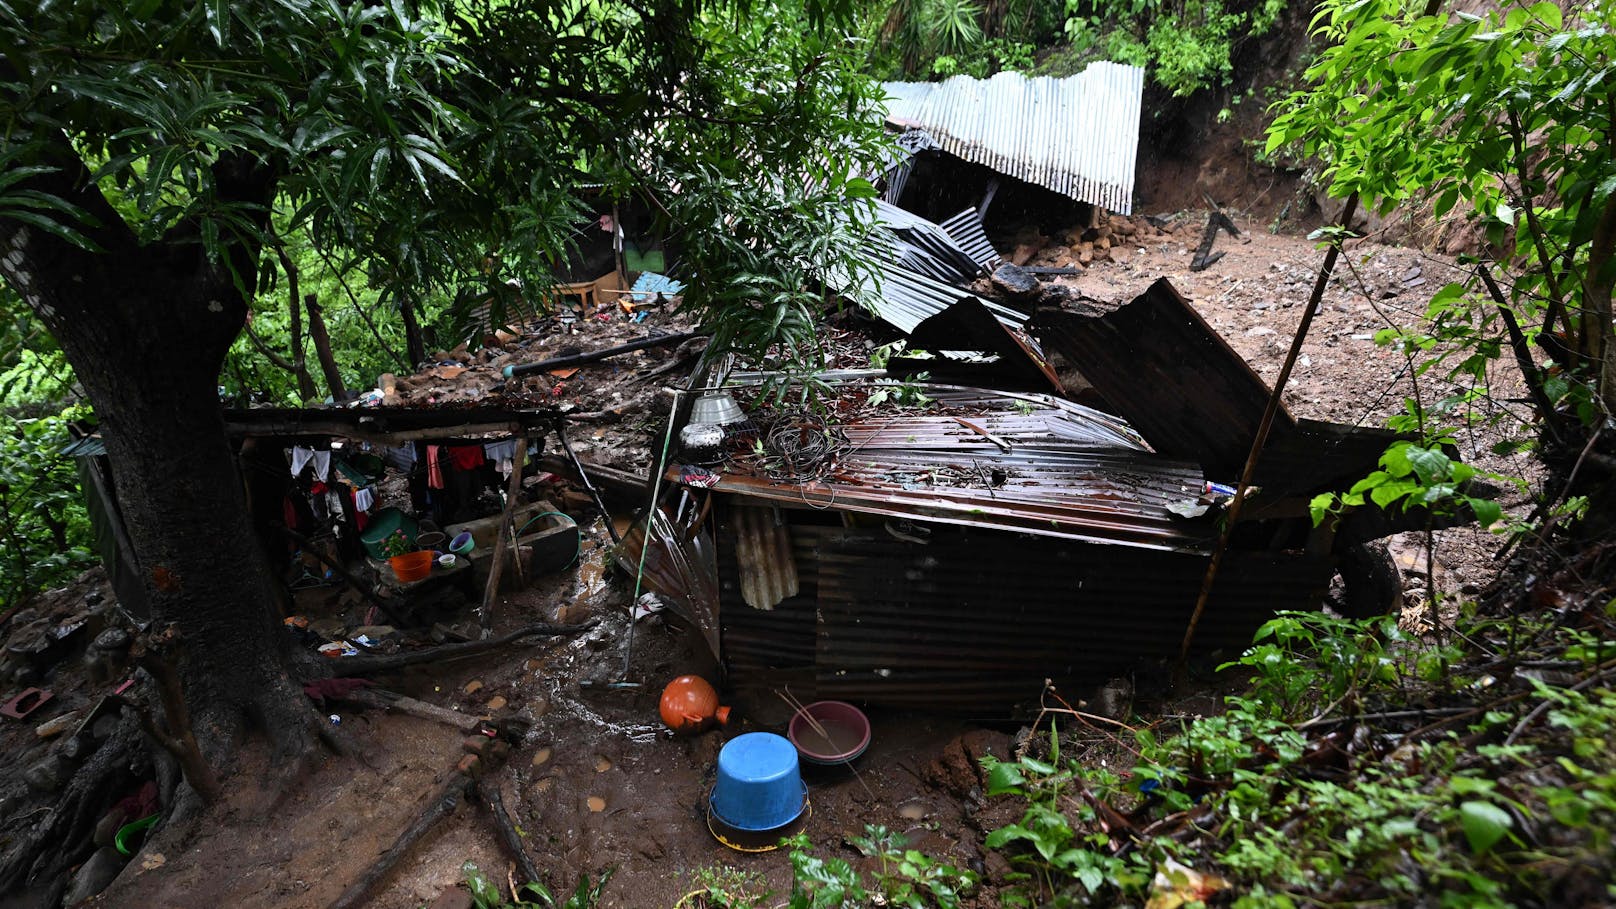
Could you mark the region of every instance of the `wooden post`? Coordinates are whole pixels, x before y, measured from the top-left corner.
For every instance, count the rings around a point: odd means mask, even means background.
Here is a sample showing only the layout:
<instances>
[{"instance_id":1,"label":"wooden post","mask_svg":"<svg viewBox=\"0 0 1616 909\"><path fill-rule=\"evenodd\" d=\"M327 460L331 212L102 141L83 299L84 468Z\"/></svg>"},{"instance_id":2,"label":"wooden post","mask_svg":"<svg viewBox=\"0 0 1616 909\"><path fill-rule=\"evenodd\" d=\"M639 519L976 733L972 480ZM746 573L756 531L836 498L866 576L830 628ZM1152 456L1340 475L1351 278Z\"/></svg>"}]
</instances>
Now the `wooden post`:
<instances>
[{"instance_id":1,"label":"wooden post","mask_svg":"<svg viewBox=\"0 0 1616 909\"><path fill-rule=\"evenodd\" d=\"M521 480L528 444L527 438L521 437L513 457L513 468L507 490L507 494L497 534L493 560L478 617L482 638L487 639L492 636L491 607L503 570L505 552L507 548L505 528L511 523L517 496L520 491Z\"/></svg>"}]
</instances>

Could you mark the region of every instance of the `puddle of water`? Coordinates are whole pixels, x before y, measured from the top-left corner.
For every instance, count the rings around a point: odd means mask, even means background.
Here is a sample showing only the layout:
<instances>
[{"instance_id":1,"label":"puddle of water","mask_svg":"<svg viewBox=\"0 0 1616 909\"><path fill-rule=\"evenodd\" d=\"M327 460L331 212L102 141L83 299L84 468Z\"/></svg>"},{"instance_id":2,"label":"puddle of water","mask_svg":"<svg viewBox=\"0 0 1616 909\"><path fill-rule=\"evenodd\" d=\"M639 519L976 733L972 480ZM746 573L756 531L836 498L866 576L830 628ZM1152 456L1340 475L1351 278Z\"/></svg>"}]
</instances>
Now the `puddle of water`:
<instances>
[{"instance_id":1,"label":"puddle of water","mask_svg":"<svg viewBox=\"0 0 1616 909\"><path fill-rule=\"evenodd\" d=\"M902 805L899 809L900 816L909 820L920 820L924 818L928 812L925 804L917 801L912 801Z\"/></svg>"},{"instance_id":2,"label":"puddle of water","mask_svg":"<svg viewBox=\"0 0 1616 909\"><path fill-rule=\"evenodd\" d=\"M507 706L508 702L506 698L502 696L497 695L489 700L486 706L489 711L497 711L502 709Z\"/></svg>"},{"instance_id":3,"label":"puddle of water","mask_svg":"<svg viewBox=\"0 0 1616 909\"><path fill-rule=\"evenodd\" d=\"M597 796L590 796L587 800L587 805L590 811L596 813L603 811L606 806L606 802L604 798Z\"/></svg>"},{"instance_id":4,"label":"puddle of water","mask_svg":"<svg viewBox=\"0 0 1616 909\"><path fill-rule=\"evenodd\" d=\"M549 792L554 787L555 781L553 777L543 777L535 782L532 788L536 794L544 794Z\"/></svg>"},{"instance_id":5,"label":"puddle of water","mask_svg":"<svg viewBox=\"0 0 1616 909\"><path fill-rule=\"evenodd\" d=\"M467 694L473 694L482 689L485 685L479 680L472 680L465 685L463 690Z\"/></svg>"},{"instance_id":6,"label":"puddle of water","mask_svg":"<svg viewBox=\"0 0 1616 909\"><path fill-rule=\"evenodd\" d=\"M597 756L594 767L597 773L603 773L611 769L613 765L610 759L604 756Z\"/></svg>"},{"instance_id":7,"label":"puddle of water","mask_svg":"<svg viewBox=\"0 0 1616 909\"><path fill-rule=\"evenodd\" d=\"M552 748L548 747L543 747L536 752L532 760L532 766L541 766L549 761L553 753Z\"/></svg>"}]
</instances>

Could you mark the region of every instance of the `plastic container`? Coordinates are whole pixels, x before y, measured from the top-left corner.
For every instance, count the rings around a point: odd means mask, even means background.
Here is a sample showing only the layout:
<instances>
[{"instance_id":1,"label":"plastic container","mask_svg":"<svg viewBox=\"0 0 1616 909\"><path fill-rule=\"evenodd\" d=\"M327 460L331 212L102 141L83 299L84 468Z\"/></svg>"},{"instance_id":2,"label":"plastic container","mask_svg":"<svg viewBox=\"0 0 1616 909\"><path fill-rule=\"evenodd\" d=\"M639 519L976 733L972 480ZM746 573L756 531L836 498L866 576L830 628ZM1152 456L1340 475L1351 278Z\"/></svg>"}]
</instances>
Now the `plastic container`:
<instances>
[{"instance_id":1,"label":"plastic container","mask_svg":"<svg viewBox=\"0 0 1616 909\"><path fill-rule=\"evenodd\" d=\"M395 532L402 530L409 539L414 540L417 532L417 524L414 518L397 508L389 507L375 512L365 530L360 534L360 541L372 558L385 558L381 544Z\"/></svg>"},{"instance_id":2,"label":"plastic container","mask_svg":"<svg viewBox=\"0 0 1616 909\"><path fill-rule=\"evenodd\" d=\"M406 583L423 579L430 574L433 562L433 552L429 550L420 550L415 552L407 553L389 558L389 562L398 580Z\"/></svg>"},{"instance_id":3,"label":"plastic container","mask_svg":"<svg viewBox=\"0 0 1616 909\"><path fill-rule=\"evenodd\" d=\"M458 556L467 556L475 549L475 542L471 531L462 531L450 541L448 551Z\"/></svg>"},{"instance_id":4,"label":"plastic container","mask_svg":"<svg viewBox=\"0 0 1616 909\"><path fill-rule=\"evenodd\" d=\"M746 733L726 743L719 755L717 775L710 806L713 814L726 825L744 831L765 831L787 826L801 815L807 803L807 791L801 778L797 750L786 738L770 733Z\"/></svg>"},{"instance_id":5,"label":"plastic container","mask_svg":"<svg viewBox=\"0 0 1616 909\"><path fill-rule=\"evenodd\" d=\"M674 679L665 688L659 703L660 718L674 733L691 733L698 732L715 724L721 725L726 724L731 708L720 705L717 693L711 684L699 676L685 675Z\"/></svg>"},{"instance_id":6,"label":"plastic container","mask_svg":"<svg viewBox=\"0 0 1616 909\"><path fill-rule=\"evenodd\" d=\"M830 766L847 764L859 757L867 749L871 739L871 726L865 714L852 704L839 701L818 701L805 706L792 717L787 730L788 737L803 760L819 765Z\"/></svg>"},{"instance_id":7,"label":"plastic container","mask_svg":"<svg viewBox=\"0 0 1616 909\"><path fill-rule=\"evenodd\" d=\"M435 531L423 531L416 537L416 544L419 549L438 550L442 547L447 537L443 533Z\"/></svg>"}]
</instances>

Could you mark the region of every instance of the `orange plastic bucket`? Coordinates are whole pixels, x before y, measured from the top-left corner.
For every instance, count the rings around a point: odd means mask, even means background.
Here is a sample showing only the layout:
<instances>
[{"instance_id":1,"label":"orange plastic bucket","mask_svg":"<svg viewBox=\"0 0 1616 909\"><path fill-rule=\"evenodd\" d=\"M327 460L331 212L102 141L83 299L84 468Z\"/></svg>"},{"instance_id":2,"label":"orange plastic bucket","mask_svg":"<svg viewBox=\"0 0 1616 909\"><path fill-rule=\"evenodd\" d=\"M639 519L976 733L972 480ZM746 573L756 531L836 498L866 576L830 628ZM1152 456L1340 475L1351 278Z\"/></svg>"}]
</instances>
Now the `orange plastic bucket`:
<instances>
[{"instance_id":1,"label":"orange plastic bucket","mask_svg":"<svg viewBox=\"0 0 1616 909\"><path fill-rule=\"evenodd\" d=\"M401 582L411 582L425 578L430 574L434 556L432 550L421 550L391 557L389 561L397 579Z\"/></svg>"}]
</instances>

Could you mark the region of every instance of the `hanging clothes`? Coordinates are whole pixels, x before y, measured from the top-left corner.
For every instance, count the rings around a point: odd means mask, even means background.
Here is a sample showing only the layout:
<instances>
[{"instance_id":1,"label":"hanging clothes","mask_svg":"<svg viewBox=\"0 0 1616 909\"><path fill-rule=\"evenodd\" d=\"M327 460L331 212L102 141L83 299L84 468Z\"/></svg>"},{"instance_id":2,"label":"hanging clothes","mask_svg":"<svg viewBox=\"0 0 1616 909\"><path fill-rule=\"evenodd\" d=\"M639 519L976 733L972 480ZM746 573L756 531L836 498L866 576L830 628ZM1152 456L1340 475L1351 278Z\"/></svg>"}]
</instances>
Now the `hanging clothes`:
<instances>
[{"instance_id":1,"label":"hanging clothes","mask_svg":"<svg viewBox=\"0 0 1616 909\"><path fill-rule=\"evenodd\" d=\"M356 512L363 514L370 511L374 502L374 487L365 487L354 492L354 505Z\"/></svg>"},{"instance_id":2,"label":"hanging clothes","mask_svg":"<svg viewBox=\"0 0 1616 909\"><path fill-rule=\"evenodd\" d=\"M450 446L448 452L450 461L456 471L470 471L482 466L486 461L483 445L471 445L469 446Z\"/></svg>"},{"instance_id":3,"label":"hanging clothes","mask_svg":"<svg viewBox=\"0 0 1616 909\"><path fill-rule=\"evenodd\" d=\"M415 446L411 443L406 443L400 446L382 449L381 456L385 464L407 474L413 471L417 460Z\"/></svg>"},{"instance_id":4,"label":"hanging clothes","mask_svg":"<svg viewBox=\"0 0 1616 909\"><path fill-rule=\"evenodd\" d=\"M331 462L331 452L327 450L314 450L312 455L315 477L322 482L328 481Z\"/></svg>"},{"instance_id":5,"label":"hanging clothes","mask_svg":"<svg viewBox=\"0 0 1616 909\"><path fill-rule=\"evenodd\" d=\"M488 443L484 444L484 452L489 461L493 462L502 476L508 479L514 467L514 457L518 443L515 439L506 441Z\"/></svg>"},{"instance_id":6,"label":"hanging clothes","mask_svg":"<svg viewBox=\"0 0 1616 909\"><path fill-rule=\"evenodd\" d=\"M428 477L428 487L434 489L444 489L444 478L440 458L441 450L439 446L432 445L427 447Z\"/></svg>"},{"instance_id":7,"label":"hanging clothes","mask_svg":"<svg viewBox=\"0 0 1616 909\"><path fill-rule=\"evenodd\" d=\"M296 446L291 449L290 470L291 476L296 477L301 474L314 455L313 449L306 447Z\"/></svg>"}]
</instances>

